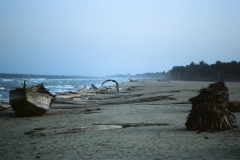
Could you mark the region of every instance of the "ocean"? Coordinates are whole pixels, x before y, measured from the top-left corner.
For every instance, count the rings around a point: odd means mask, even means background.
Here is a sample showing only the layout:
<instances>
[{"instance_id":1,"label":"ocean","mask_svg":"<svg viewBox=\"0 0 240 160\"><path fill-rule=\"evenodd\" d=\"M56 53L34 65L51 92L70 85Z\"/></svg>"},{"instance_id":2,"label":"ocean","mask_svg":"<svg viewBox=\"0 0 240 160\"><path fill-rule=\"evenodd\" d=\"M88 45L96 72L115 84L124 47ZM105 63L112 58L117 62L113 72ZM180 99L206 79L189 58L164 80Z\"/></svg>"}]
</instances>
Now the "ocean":
<instances>
[{"instance_id":1,"label":"ocean","mask_svg":"<svg viewBox=\"0 0 240 160\"><path fill-rule=\"evenodd\" d=\"M91 84L93 84L97 87L101 87L102 82L103 82L108 79L113 79L117 81L118 83L125 82L129 79L125 78L94 77L72 76L47 75L38 75L16 74L0 74L0 103L1 101L8 102L9 100L9 91L14 89L18 87L20 88L23 87L24 80L27 80L26 85L28 87L42 83L43 83L44 87L49 90L52 94L56 94L56 92L75 91L85 86L89 89L91 86ZM103 85L115 85L115 83L109 82L108 82Z\"/></svg>"}]
</instances>

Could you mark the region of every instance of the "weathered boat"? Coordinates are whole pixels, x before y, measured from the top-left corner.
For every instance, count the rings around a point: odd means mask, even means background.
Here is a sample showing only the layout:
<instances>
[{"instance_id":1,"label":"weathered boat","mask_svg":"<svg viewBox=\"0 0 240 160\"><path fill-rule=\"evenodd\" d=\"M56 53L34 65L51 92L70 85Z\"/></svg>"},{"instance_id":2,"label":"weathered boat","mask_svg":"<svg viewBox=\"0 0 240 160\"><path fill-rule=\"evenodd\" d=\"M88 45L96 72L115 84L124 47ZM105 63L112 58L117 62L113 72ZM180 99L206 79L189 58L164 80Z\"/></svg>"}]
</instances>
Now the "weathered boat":
<instances>
[{"instance_id":1,"label":"weathered boat","mask_svg":"<svg viewBox=\"0 0 240 160\"><path fill-rule=\"evenodd\" d=\"M22 116L40 116L47 112L49 109L55 97L55 96L51 94L48 90L44 88L43 84L41 84L27 88L26 87L25 80L24 82L24 87L22 88L17 88L14 90L10 90L9 93L9 102L12 108L15 112L15 116L21 117Z\"/></svg>"},{"instance_id":2,"label":"weathered boat","mask_svg":"<svg viewBox=\"0 0 240 160\"><path fill-rule=\"evenodd\" d=\"M138 80L129 79L130 82L138 82Z\"/></svg>"}]
</instances>

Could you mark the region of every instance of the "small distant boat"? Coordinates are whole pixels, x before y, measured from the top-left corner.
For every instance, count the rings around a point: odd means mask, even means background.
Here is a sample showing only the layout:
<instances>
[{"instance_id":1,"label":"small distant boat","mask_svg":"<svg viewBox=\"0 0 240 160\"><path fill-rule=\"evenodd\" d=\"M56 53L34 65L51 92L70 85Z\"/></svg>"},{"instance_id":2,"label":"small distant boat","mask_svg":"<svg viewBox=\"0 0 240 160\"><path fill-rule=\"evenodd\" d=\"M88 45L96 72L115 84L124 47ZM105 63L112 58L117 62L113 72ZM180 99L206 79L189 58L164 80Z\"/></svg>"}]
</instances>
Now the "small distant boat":
<instances>
[{"instance_id":1,"label":"small distant boat","mask_svg":"<svg viewBox=\"0 0 240 160\"><path fill-rule=\"evenodd\" d=\"M6 110L11 109L11 107L9 103L5 101L1 101L0 106L0 110Z\"/></svg>"},{"instance_id":2,"label":"small distant boat","mask_svg":"<svg viewBox=\"0 0 240 160\"><path fill-rule=\"evenodd\" d=\"M21 117L22 116L40 116L47 112L49 109L55 97L55 96L51 94L48 90L44 88L43 84L36 85L29 88L26 88L25 80L24 82L24 87L22 88L17 88L14 90L10 90L9 93L9 103L14 111L15 111L15 116Z\"/></svg>"},{"instance_id":3,"label":"small distant boat","mask_svg":"<svg viewBox=\"0 0 240 160\"><path fill-rule=\"evenodd\" d=\"M129 79L131 83L132 82L138 82L138 80Z\"/></svg>"}]
</instances>

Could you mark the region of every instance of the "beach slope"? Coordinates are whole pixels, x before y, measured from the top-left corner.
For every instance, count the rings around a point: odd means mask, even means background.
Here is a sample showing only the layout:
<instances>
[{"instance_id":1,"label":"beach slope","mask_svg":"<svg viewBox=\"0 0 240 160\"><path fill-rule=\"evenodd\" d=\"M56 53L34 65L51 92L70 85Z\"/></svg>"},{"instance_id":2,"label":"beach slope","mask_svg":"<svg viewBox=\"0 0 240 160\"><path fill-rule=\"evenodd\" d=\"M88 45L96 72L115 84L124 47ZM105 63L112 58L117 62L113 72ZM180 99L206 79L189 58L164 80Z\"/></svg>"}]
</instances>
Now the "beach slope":
<instances>
[{"instance_id":1,"label":"beach slope","mask_svg":"<svg viewBox=\"0 0 240 160\"><path fill-rule=\"evenodd\" d=\"M186 119L191 109L191 105L188 101L188 99L198 94L199 89L206 87L212 82L195 82L177 81L167 82L152 80L140 80L137 82L128 82L119 84L120 92L110 95L101 94L88 98L92 105L87 105L53 104L52 108L45 114L40 117L31 117L15 118L13 110L0 111L0 159L8 160L21 159L49 159L53 160L58 159L209 159L240 159L240 129L238 126L240 123L240 113L234 112L237 123L234 129L220 132L207 132L187 131L185 125ZM236 82L226 82L226 86L228 87L230 100L240 100L240 83ZM111 99L107 99L107 96L118 96L121 97L113 103L108 103ZM126 127L119 127L119 124L130 124L129 123L140 124L136 126ZM115 126L105 127L97 127L92 124L112 124ZM32 134L28 131L46 131L47 134ZM140 125L143 124L160 124L158 123L170 124L168 125ZM121 99L127 103L118 103L120 98ZM159 97L157 99L152 97ZM143 99L138 101L136 99ZM101 105L96 104L101 103Z\"/></svg>"}]
</instances>

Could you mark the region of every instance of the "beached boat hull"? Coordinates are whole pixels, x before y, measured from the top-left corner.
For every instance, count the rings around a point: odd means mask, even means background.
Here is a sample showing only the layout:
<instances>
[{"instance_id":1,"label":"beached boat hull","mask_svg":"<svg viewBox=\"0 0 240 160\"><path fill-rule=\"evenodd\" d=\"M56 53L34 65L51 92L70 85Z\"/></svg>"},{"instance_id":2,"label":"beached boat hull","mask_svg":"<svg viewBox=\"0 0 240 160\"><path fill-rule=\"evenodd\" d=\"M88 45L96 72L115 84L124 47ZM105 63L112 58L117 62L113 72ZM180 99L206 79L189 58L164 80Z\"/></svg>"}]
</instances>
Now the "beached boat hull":
<instances>
[{"instance_id":1,"label":"beached boat hull","mask_svg":"<svg viewBox=\"0 0 240 160\"><path fill-rule=\"evenodd\" d=\"M138 82L138 80L129 79L130 82Z\"/></svg>"},{"instance_id":2,"label":"beached boat hull","mask_svg":"<svg viewBox=\"0 0 240 160\"><path fill-rule=\"evenodd\" d=\"M54 97L51 96L47 94L37 92L26 88L25 90L22 88L17 88L19 89L11 90L9 93L9 101L12 108L15 112L15 115L18 116L40 116L47 112L49 109L53 101Z\"/></svg>"}]
</instances>

